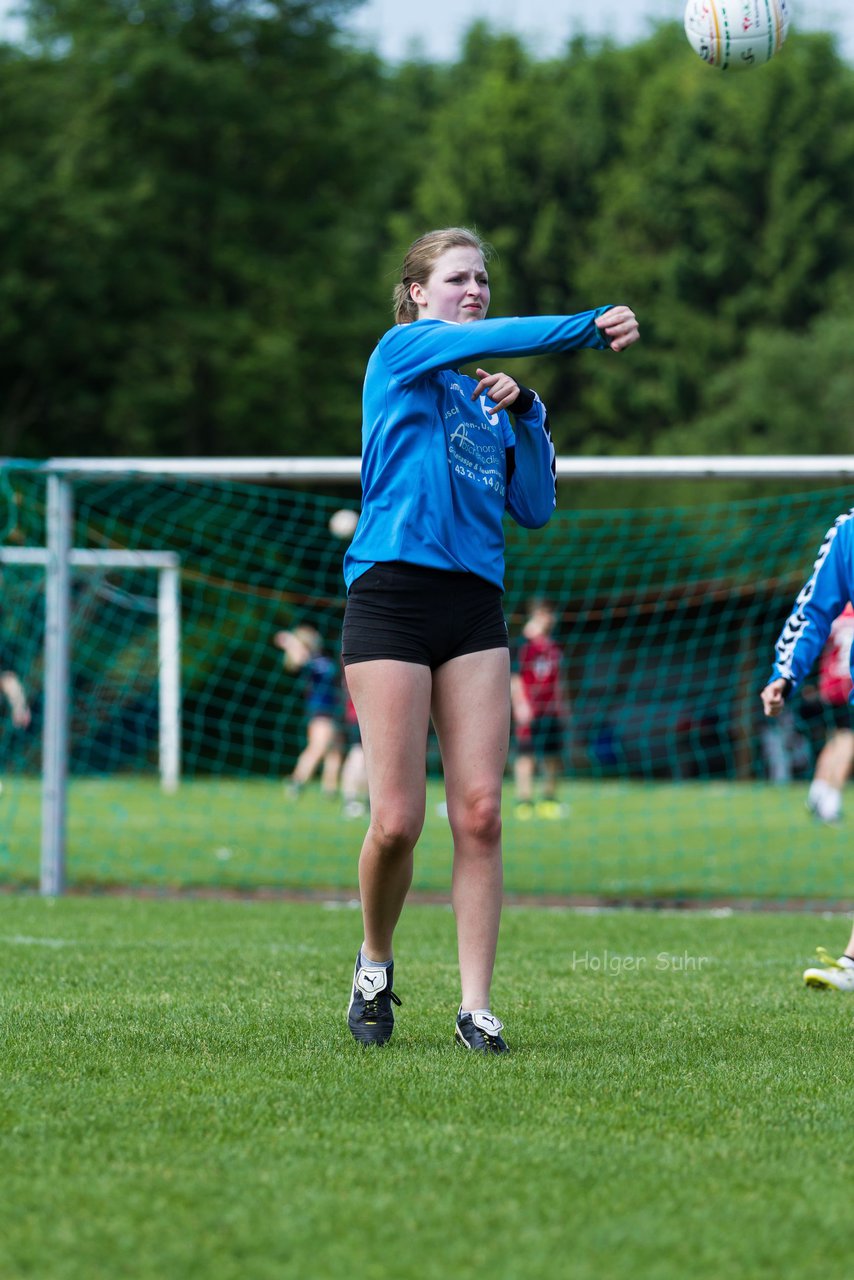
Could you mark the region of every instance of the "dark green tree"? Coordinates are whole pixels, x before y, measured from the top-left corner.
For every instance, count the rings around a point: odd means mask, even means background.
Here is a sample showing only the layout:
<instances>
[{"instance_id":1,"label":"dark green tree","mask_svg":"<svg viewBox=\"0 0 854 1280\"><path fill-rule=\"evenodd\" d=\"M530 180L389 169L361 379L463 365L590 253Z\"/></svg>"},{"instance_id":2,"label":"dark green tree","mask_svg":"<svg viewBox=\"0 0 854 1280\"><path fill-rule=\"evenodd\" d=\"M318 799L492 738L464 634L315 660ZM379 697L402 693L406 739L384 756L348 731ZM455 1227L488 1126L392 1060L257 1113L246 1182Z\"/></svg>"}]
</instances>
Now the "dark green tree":
<instances>
[{"instance_id":1,"label":"dark green tree","mask_svg":"<svg viewBox=\"0 0 854 1280\"><path fill-rule=\"evenodd\" d=\"M53 0L28 0L29 36L20 49L0 48L0 451L20 454L352 454L358 451L361 383L369 351L391 320L390 294L401 255L411 239L435 225L474 224L495 246L493 314L565 312L619 300L632 303L641 319L643 342L625 357L585 355L515 362L510 370L545 396L560 451L601 454L748 448L787 451L798 441L795 420L814 423L800 445L809 450L848 446L839 410L848 392L844 364L845 313L854 275L854 75L824 37L793 34L773 64L737 77L704 67L672 23L630 49L573 41L560 58L536 59L516 37L474 25L451 65L414 60L392 68L353 46L340 29L353 0Z\"/></svg>"},{"instance_id":2,"label":"dark green tree","mask_svg":"<svg viewBox=\"0 0 854 1280\"><path fill-rule=\"evenodd\" d=\"M31 347L5 346L4 383L28 389L33 434L25 451L152 453L335 452L355 436L363 358L352 338L354 318L373 284L379 236L373 182L386 162L386 141L377 111L382 73L376 60L341 45L332 18L347 6L340 1L319 4L152 0L147 4L34 0L29 12L35 51L9 59L22 98L29 103L38 83L47 87L49 126L37 150L43 189L30 195L25 174L10 176L18 208L35 207L27 235L37 267L30 270L6 243L2 290L21 272ZM22 445L8 416L0 419L8 449Z\"/></svg>"},{"instance_id":3,"label":"dark green tree","mask_svg":"<svg viewBox=\"0 0 854 1280\"><path fill-rule=\"evenodd\" d=\"M828 306L852 271L851 214L854 209L854 77L823 37L793 38L779 59L752 74L729 77L681 55L681 34L664 31L652 42L621 54L644 69L633 81L636 102L615 161L601 172L599 212L591 231L591 252L582 277L595 292L613 278L643 319L643 342L628 359L597 367L584 390L582 420L594 428L577 445L586 452L656 452L671 448L677 434L686 452L702 452L710 443L697 425L720 409L721 380L745 383L754 374L759 350L807 329ZM785 452L781 439L769 430L768 450ZM673 39L673 57L662 56Z\"/></svg>"}]
</instances>

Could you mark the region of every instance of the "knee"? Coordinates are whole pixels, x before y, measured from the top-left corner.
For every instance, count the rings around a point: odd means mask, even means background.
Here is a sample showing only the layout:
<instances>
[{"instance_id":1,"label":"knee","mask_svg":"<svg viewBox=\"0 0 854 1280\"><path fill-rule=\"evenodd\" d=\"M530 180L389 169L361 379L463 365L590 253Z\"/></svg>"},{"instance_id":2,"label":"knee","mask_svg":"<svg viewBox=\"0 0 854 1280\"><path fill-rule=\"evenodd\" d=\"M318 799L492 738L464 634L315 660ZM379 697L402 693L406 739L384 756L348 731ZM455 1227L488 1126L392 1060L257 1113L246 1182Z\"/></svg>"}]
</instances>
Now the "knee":
<instances>
[{"instance_id":1,"label":"knee","mask_svg":"<svg viewBox=\"0 0 854 1280\"><path fill-rule=\"evenodd\" d=\"M465 805L455 824L455 834L463 836L467 842L482 847L486 853L500 845L502 827L501 823L500 802L498 798L480 796L472 799Z\"/></svg>"},{"instance_id":2,"label":"knee","mask_svg":"<svg viewBox=\"0 0 854 1280\"><path fill-rule=\"evenodd\" d=\"M424 816L423 812L389 809L376 812L372 809L371 829L375 848L382 857L393 860L398 857L408 855L414 847L421 833Z\"/></svg>"}]
</instances>

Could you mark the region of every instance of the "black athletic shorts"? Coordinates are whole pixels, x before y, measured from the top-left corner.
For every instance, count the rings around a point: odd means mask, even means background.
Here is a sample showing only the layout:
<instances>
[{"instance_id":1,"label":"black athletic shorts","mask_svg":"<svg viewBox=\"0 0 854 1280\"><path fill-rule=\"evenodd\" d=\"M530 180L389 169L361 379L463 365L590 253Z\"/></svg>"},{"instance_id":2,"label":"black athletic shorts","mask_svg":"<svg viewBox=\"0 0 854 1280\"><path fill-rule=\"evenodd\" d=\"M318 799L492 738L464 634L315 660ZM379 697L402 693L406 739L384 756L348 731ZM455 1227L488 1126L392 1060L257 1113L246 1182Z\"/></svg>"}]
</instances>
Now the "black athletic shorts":
<instances>
[{"instance_id":1,"label":"black athletic shorts","mask_svg":"<svg viewBox=\"0 0 854 1280\"><path fill-rule=\"evenodd\" d=\"M342 659L345 666L364 661L391 659L429 666L432 671L453 658L470 653L509 647L507 628L502 609L502 590L474 574L434 569L398 561L378 563L357 578L350 586L343 625Z\"/></svg>"},{"instance_id":2,"label":"black athletic shorts","mask_svg":"<svg viewBox=\"0 0 854 1280\"><path fill-rule=\"evenodd\" d=\"M854 730L854 708L848 703L838 704L822 703L822 720L828 733L838 730Z\"/></svg>"},{"instance_id":3,"label":"black athletic shorts","mask_svg":"<svg viewBox=\"0 0 854 1280\"><path fill-rule=\"evenodd\" d=\"M540 716L532 720L529 725L517 726L514 736L516 749L521 754L542 757L560 756L563 750L564 740L564 726L562 720L555 716Z\"/></svg>"}]
</instances>

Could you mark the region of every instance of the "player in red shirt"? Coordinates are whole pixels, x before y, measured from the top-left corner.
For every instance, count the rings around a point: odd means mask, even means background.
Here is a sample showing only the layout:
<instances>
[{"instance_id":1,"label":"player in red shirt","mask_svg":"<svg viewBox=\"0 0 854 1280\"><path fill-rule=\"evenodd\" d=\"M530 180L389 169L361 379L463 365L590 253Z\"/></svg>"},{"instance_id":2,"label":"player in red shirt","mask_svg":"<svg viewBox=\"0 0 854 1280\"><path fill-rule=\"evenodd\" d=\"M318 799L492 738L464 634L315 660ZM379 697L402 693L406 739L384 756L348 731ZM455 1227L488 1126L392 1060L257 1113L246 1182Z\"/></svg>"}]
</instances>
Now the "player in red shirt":
<instances>
[{"instance_id":1,"label":"player in red shirt","mask_svg":"<svg viewBox=\"0 0 854 1280\"><path fill-rule=\"evenodd\" d=\"M563 809L557 798L557 783L561 772L566 718L568 710L562 679L562 649L553 638L556 616L554 607L546 600L538 599L530 602L528 619L523 628L523 638L516 655L511 681L511 694L516 752L514 771L516 794L516 815L524 820L536 815L551 819L562 817ZM534 805L534 786L538 762L542 767L542 790L540 802Z\"/></svg>"}]
</instances>

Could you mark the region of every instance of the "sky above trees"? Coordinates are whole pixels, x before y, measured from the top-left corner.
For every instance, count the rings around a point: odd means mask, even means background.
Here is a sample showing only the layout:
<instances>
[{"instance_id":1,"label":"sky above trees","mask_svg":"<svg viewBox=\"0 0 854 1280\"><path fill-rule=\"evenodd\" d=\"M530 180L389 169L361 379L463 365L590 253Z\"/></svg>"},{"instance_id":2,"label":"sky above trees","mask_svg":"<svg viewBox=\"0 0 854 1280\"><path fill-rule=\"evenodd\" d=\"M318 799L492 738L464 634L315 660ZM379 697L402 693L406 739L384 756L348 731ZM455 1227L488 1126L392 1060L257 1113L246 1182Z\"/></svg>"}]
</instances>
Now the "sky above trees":
<instances>
[{"instance_id":1,"label":"sky above trees","mask_svg":"<svg viewBox=\"0 0 854 1280\"><path fill-rule=\"evenodd\" d=\"M558 56L570 37L581 33L596 37L609 36L623 44L647 37L653 23L681 19L684 6L681 0L547 0L431 0L430 4L401 3L397 0L368 0L355 10L349 25L387 60L398 61L417 45L429 58L454 58L458 51L461 36L474 21L486 21L499 30L510 30L523 38L534 53L540 56ZM838 37L840 54L854 63L854 6L841 0L793 0L795 29L830 32Z\"/></svg>"}]
</instances>

